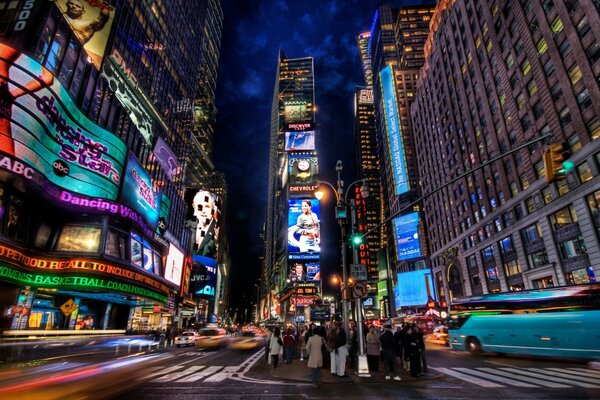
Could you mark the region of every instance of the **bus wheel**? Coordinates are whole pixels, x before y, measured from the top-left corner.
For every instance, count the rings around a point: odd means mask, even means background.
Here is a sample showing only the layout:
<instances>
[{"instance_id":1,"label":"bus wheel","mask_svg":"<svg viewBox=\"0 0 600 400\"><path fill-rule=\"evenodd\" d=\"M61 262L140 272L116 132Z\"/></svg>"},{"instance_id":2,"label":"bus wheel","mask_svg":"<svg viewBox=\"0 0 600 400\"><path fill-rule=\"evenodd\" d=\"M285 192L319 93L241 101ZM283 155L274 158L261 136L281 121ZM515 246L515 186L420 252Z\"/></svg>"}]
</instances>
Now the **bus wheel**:
<instances>
[{"instance_id":1,"label":"bus wheel","mask_svg":"<svg viewBox=\"0 0 600 400\"><path fill-rule=\"evenodd\" d=\"M481 355L482 353L482 348L480 343L477 338L472 337L468 338L465 344L466 344L466 349L473 355Z\"/></svg>"}]
</instances>

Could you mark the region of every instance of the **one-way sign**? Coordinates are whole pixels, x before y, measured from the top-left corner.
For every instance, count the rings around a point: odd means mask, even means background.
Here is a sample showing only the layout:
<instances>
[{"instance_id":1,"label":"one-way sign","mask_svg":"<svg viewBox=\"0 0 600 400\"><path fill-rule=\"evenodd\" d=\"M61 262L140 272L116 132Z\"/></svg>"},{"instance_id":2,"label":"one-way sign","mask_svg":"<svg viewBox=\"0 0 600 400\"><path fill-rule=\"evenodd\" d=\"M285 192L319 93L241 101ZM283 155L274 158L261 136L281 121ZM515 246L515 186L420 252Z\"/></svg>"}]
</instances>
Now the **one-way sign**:
<instances>
[{"instance_id":1,"label":"one-way sign","mask_svg":"<svg viewBox=\"0 0 600 400\"><path fill-rule=\"evenodd\" d=\"M367 279L367 272L366 265L362 264L351 264L350 267L350 274L352 278L356 281L366 281Z\"/></svg>"}]
</instances>

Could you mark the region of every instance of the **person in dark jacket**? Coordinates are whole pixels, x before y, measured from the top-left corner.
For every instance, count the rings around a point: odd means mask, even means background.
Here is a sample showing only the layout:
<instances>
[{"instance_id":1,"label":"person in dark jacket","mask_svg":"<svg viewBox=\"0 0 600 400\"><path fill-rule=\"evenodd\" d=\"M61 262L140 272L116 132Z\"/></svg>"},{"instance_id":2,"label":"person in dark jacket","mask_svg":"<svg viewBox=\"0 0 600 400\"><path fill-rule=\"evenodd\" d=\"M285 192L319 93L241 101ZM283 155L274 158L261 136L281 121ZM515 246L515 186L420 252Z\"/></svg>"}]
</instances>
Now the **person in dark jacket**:
<instances>
[{"instance_id":1,"label":"person in dark jacket","mask_svg":"<svg viewBox=\"0 0 600 400\"><path fill-rule=\"evenodd\" d=\"M396 364L395 343L394 337L391 331L391 325L385 325L383 333L379 337L379 339L383 355L384 370L385 374L385 379L387 380L391 379L390 373L394 375L393 380L402 380L398 375L398 369Z\"/></svg>"},{"instance_id":2,"label":"person in dark jacket","mask_svg":"<svg viewBox=\"0 0 600 400\"><path fill-rule=\"evenodd\" d=\"M413 323L409 331L409 343L410 373L412 377L417 377L421 375L421 359L419 343L420 336L419 333L419 328Z\"/></svg>"},{"instance_id":3,"label":"person in dark jacket","mask_svg":"<svg viewBox=\"0 0 600 400\"><path fill-rule=\"evenodd\" d=\"M419 338L418 345L420 352L421 374L422 375L428 371L426 358L425 345L425 336L423 330L419 330L418 334Z\"/></svg>"},{"instance_id":4,"label":"person in dark jacket","mask_svg":"<svg viewBox=\"0 0 600 400\"><path fill-rule=\"evenodd\" d=\"M352 368L356 368L356 358L358 351L358 338L356 329L354 325L353 324L350 328L349 333L350 338L349 340L350 344L349 349L350 367Z\"/></svg>"}]
</instances>

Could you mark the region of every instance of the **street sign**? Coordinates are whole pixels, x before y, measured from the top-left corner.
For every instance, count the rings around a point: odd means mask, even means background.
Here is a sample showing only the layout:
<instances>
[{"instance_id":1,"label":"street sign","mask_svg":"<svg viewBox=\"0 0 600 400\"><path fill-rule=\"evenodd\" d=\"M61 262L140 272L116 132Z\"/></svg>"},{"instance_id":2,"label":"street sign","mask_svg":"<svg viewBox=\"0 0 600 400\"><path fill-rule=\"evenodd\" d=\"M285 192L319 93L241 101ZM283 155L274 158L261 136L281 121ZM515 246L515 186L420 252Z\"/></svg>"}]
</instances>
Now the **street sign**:
<instances>
[{"instance_id":1,"label":"street sign","mask_svg":"<svg viewBox=\"0 0 600 400\"><path fill-rule=\"evenodd\" d=\"M61 310L65 316L69 316L70 315L78 308L73 299L69 299L62 305L60 307Z\"/></svg>"},{"instance_id":2,"label":"street sign","mask_svg":"<svg viewBox=\"0 0 600 400\"><path fill-rule=\"evenodd\" d=\"M366 265L362 264L351 264L350 267L350 274L352 278L356 281L360 281L367 280L367 272Z\"/></svg>"},{"instance_id":3,"label":"street sign","mask_svg":"<svg viewBox=\"0 0 600 400\"><path fill-rule=\"evenodd\" d=\"M353 293L356 298L364 298L366 297L368 293L368 289L366 283L362 282L356 282L353 287L352 289Z\"/></svg>"}]
</instances>

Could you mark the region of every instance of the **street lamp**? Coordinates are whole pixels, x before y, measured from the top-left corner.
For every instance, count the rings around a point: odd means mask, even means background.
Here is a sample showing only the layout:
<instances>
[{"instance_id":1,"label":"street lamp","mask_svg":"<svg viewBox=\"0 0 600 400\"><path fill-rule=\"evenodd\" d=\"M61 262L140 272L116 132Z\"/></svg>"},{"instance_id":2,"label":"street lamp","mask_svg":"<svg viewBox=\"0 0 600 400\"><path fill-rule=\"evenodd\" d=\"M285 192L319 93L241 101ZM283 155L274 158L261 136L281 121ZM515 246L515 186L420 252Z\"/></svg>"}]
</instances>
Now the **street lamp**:
<instances>
[{"instance_id":1,"label":"street lamp","mask_svg":"<svg viewBox=\"0 0 600 400\"><path fill-rule=\"evenodd\" d=\"M369 194L367 182L362 179L354 181L349 185L344 194L344 184L341 178L342 165L342 161L338 160L336 164L337 180L337 188L325 181L319 181L318 184L323 184L330 187L336 195L336 218L340 226L341 234L342 270L343 280L344 284L348 281L347 276L346 238L346 226L348 205L350 206L352 238L354 244L355 238L358 243L362 242L363 235L359 235L355 236L353 230L356 223L356 217L355 202L353 198L349 203L347 199L350 190L356 183L361 183L360 194L365 199ZM358 376L370 376L365 351L365 347L362 322L362 302L360 298L356 298L357 324L357 330L359 349ZM348 332L348 304L342 297L343 326L346 332L346 337L349 337ZM353 245L353 263L358 265L358 251L355 245ZM322 191L317 191L314 196L320 200L324 195Z\"/></svg>"}]
</instances>

